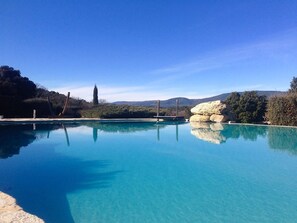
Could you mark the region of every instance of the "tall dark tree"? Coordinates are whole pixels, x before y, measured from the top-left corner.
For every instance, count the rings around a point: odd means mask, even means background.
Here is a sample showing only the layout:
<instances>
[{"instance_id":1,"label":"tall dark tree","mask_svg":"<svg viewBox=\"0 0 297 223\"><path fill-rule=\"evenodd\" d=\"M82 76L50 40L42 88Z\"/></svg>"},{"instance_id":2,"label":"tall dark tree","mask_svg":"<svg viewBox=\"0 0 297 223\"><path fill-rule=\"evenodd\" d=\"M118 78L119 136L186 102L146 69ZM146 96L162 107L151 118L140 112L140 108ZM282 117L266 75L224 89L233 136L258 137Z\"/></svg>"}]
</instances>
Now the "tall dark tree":
<instances>
[{"instance_id":1,"label":"tall dark tree","mask_svg":"<svg viewBox=\"0 0 297 223\"><path fill-rule=\"evenodd\" d=\"M293 77L292 82L291 80L290 86L289 93L297 93L297 77Z\"/></svg>"},{"instance_id":2,"label":"tall dark tree","mask_svg":"<svg viewBox=\"0 0 297 223\"><path fill-rule=\"evenodd\" d=\"M93 105L98 105L98 90L96 84L93 91Z\"/></svg>"}]
</instances>

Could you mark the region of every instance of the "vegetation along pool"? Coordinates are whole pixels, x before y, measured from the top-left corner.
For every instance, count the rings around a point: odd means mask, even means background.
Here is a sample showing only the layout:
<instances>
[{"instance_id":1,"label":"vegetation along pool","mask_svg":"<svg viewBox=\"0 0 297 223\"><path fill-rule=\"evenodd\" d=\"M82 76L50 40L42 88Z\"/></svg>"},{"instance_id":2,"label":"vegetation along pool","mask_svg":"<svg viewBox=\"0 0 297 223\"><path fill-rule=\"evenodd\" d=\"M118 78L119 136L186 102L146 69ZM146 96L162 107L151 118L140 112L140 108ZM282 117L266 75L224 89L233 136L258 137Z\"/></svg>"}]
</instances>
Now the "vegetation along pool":
<instances>
[{"instance_id":1,"label":"vegetation along pool","mask_svg":"<svg viewBox=\"0 0 297 223\"><path fill-rule=\"evenodd\" d=\"M220 222L237 223L259 222L263 223L296 222L297 216L297 129L279 127L209 124L199 124L192 126L188 124L124 123L93 123L73 124L0 125L0 190L16 198L18 203L24 210L36 215L50 223L113 223L117 222L166 223L200 222L207 223L216 223Z\"/></svg>"}]
</instances>

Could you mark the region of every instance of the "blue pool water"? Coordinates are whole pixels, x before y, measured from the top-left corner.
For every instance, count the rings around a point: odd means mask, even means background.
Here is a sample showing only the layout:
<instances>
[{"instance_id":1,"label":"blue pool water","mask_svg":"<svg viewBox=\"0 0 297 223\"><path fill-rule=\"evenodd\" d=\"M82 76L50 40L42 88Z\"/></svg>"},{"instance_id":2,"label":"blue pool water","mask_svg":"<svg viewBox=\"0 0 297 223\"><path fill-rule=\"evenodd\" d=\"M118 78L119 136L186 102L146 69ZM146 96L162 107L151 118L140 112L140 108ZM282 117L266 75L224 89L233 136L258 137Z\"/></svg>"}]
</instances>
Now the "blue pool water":
<instances>
[{"instance_id":1,"label":"blue pool water","mask_svg":"<svg viewBox=\"0 0 297 223\"><path fill-rule=\"evenodd\" d=\"M297 129L291 128L256 126L208 124L199 124L192 126L188 124L171 125L148 123L110 123L82 123L84 124L26 125L0 126L0 190L15 197L20 205L27 211L37 215L49 223L134 223L181 223L185 222L224 223L249 223L253 222L270 223L288 223L297 222Z\"/></svg>"}]
</instances>

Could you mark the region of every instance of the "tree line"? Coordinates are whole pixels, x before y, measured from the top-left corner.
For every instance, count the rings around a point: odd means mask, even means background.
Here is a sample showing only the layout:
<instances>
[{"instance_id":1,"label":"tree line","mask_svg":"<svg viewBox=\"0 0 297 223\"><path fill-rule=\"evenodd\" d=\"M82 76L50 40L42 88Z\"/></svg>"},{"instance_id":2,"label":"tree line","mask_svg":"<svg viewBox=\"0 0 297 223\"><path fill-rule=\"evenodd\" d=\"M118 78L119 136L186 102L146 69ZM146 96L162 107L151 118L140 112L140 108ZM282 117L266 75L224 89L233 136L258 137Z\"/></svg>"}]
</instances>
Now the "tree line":
<instances>
[{"instance_id":1,"label":"tree line","mask_svg":"<svg viewBox=\"0 0 297 223\"><path fill-rule=\"evenodd\" d=\"M7 117L32 117L32 110L37 109L37 117L47 117L51 116L49 107L48 98L55 114L59 114L62 110L66 96L53 91L49 91L46 89L37 85L26 77L22 77L20 71L8 66L0 66L0 115ZM288 92L284 94L273 96L269 98L259 95L254 91L249 91L242 94L234 92L224 101L229 105L234 114L236 121L244 123L261 123L265 121L277 125L292 125L297 126L297 77L293 77ZM154 108L126 106L119 106L108 104L104 99L98 99L98 89L95 84L93 92L93 103L89 103L84 100L76 98L70 98L69 107L65 115L68 117L122 117L152 117L155 115ZM181 113L186 116L190 116L188 107L183 107ZM171 116L174 112L169 109L164 109L163 113Z\"/></svg>"},{"instance_id":2,"label":"tree line","mask_svg":"<svg viewBox=\"0 0 297 223\"><path fill-rule=\"evenodd\" d=\"M236 92L232 92L230 96L226 99L225 103L229 105L234 115L237 122L246 123L261 123L265 121L271 124L278 125L286 125L297 126L297 78L293 77L292 82L291 80L290 88L285 94L277 95L268 98L264 96L257 95L257 91L249 91L245 92L241 95Z\"/></svg>"},{"instance_id":3,"label":"tree line","mask_svg":"<svg viewBox=\"0 0 297 223\"><path fill-rule=\"evenodd\" d=\"M53 109L54 115L59 114L62 110L64 103L66 99L66 96L53 91L49 91L46 89L37 85L26 77L21 76L21 72L20 71L8 66L0 66L0 115L8 118L23 117L32 117L32 113L33 109L37 110L37 117L48 117L52 115L49 108L48 97L50 100L50 105ZM90 105L85 101L81 99L70 98L69 107L67 111L66 116L77 117L81 117L78 111L84 108L88 108Z\"/></svg>"}]
</instances>

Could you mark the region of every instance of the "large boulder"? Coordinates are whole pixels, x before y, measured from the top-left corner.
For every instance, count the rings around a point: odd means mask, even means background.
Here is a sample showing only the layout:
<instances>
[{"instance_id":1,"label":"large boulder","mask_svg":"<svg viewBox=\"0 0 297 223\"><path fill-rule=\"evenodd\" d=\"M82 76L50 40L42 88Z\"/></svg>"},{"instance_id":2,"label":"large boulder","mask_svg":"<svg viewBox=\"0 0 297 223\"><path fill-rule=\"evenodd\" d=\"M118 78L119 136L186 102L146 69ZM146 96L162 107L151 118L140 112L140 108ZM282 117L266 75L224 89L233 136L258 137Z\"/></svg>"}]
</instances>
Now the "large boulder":
<instances>
[{"instance_id":1,"label":"large boulder","mask_svg":"<svg viewBox=\"0 0 297 223\"><path fill-rule=\"evenodd\" d=\"M210 116L210 121L215 122L220 122L218 123L222 122L225 122L229 120L229 116L225 115L220 115L214 114Z\"/></svg>"},{"instance_id":2,"label":"large boulder","mask_svg":"<svg viewBox=\"0 0 297 223\"><path fill-rule=\"evenodd\" d=\"M218 123L223 122L232 121L234 120L234 116L231 111L230 107L226 104L218 100L219 101L213 101L209 102L201 103L192 108L191 111L194 114L190 119L191 122L214 122Z\"/></svg>"},{"instance_id":3,"label":"large boulder","mask_svg":"<svg viewBox=\"0 0 297 223\"><path fill-rule=\"evenodd\" d=\"M219 100L215 101L213 101L209 102L201 103L197 105L193 108L192 107L191 112L195 115L206 115L210 116L214 114L219 115L225 114L227 111L227 105L223 103Z\"/></svg>"},{"instance_id":4,"label":"large boulder","mask_svg":"<svg viewBox=\"0 0 297 223\"><path fill-rule=\"evenodd\" d=\"M194 115L190 117L190 122L209 122L210 120L210 116L206 115Z\"/></svg>"}]
</instances>

